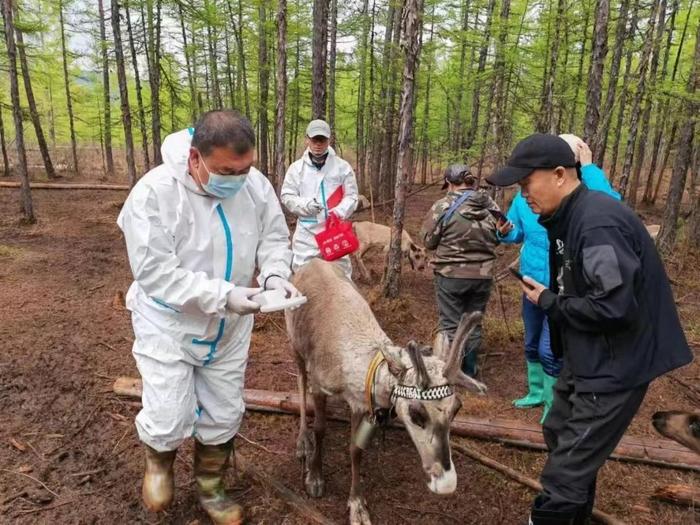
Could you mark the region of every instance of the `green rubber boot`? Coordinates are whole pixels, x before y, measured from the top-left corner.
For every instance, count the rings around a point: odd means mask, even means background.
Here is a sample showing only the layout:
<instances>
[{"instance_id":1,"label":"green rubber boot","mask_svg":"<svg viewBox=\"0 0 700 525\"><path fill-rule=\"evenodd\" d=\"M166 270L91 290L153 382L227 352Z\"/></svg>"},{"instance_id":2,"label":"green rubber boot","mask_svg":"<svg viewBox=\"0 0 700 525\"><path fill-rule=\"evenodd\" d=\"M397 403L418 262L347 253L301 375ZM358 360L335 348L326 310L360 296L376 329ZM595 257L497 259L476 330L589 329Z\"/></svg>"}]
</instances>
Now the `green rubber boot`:
<instances>
[{"instance_id":1,"label":"green rubber boot","mask_svg":"<svg viewBox=\"0 0 700 525\"><path fill-rule=\"evenodd\" d=\"M513 405L517 408L531 408L541 405L544 401L543 395L544 373L542 365L539 361L535 362L526 361L527 367L527 375L529 392L523 397L513 401Z\"/></svg>"},{"instance_id":2,"label":"green rubber boot","mask_svg":"<svg viewBox=\"0 0 700 525\"><path fill-rule=\"evenodd\" d=\"M243 511L241 506L234 502L232 498L226 494L224 487L224 475L229 465L229 458L233 450L233 438L226 443L218 445L204 445L195 440L195 455L194 472L200 504L207 513L215 525L239 525L243 523Z\"/></svg>"},{"instance_id":3,"label":"green rubber boot","mask_svg":"<svg viewBox=\"0 0 700 525\"><path fill-rule=\"evenodd\" d=\"M549 374L543 373L544 378L543 395L543 414L539 424L543 424L550 409L551 409L553 401L553 388L558 378L554 376L550 376Z\"/></svg>"}]
</instances>

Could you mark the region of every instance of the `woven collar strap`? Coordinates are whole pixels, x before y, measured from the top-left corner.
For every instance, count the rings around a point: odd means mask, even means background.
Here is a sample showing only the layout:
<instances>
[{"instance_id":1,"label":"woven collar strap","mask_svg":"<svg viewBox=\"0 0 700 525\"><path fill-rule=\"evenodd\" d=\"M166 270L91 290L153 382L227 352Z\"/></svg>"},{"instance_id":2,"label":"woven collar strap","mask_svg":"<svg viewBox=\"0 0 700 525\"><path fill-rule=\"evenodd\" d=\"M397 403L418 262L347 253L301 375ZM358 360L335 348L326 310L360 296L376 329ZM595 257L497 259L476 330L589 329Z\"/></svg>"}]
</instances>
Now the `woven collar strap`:
<instances>
[{"instance_id":1,"label":"woven collar strap","mask_svg":"<svg viewBox=\"0 0 700 525\"><path fill-rule=\"evenodd\" d=\"M399 384L394 387L391 397L393 404L397 398L400 398L422 400L438 400L446 398L455 393L453 387L447 384L438 386L430 387L426 389L421 389L415 386L408 386Z\"/></svg>"},{"instance_id":2,"label":"woven collar strap","mask_svg":"<svg viewBox=\"0 0 700 525\"><path fill-rule=\"evenodd\" d=\"M376 372L379 367L385 359L381 351L377 351L369 365L365 379L365 397L368 413L373 415L374 409L374 384Z\"/></svg>"}]
</instances>

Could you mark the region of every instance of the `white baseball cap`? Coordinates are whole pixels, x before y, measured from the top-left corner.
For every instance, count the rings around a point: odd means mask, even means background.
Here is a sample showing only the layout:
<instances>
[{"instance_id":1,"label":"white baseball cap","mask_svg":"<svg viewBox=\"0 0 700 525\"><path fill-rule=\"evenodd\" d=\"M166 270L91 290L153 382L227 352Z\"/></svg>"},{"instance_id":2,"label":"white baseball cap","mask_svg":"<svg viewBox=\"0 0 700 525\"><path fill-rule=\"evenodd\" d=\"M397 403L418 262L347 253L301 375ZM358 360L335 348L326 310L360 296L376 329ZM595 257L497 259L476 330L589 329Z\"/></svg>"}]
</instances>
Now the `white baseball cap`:
<instances>
[{"instance_id":1,"label":"white baseball cap","mask_svg":"<svg viewBox=\"0 0 700 525\"><path fill-rule=\"evenodd\" d=\"M321 119L317 119L310 122L306 130L306 136L312 138L312 137L321 136L328 138L332 137L331 136L331 130L329 124L325 121Z\"/></svg>"}]
</instances>

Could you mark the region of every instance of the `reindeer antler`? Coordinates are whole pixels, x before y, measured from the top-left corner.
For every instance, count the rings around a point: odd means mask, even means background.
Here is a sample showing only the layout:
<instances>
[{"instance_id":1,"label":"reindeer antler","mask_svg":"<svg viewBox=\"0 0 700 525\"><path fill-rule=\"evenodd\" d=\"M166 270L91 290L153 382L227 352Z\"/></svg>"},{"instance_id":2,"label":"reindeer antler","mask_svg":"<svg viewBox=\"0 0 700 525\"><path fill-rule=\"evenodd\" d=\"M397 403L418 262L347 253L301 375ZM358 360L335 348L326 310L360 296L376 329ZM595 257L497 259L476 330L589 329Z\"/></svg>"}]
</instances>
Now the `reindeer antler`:
<instances>
[{"instance_id":1,"label":"reindeer antler","mask_svg":"<svg viewBox=\"0 0 700 525\"><path fill-rule=\"evenodd\" d=\"M487 390L486 385L464 374L461 369L461 364L463 357L463 352L467 340L480 323L483 316L481 312L477 311L463 314L448 353L445 357L445 363L444 374L449 383L456 385L481 394L485 394Z\"/></svg>"},{"instance_id":2,"label":"reindeer antler","mask_svg":"<svg viewBox=\"0 0 700 525\"><path fill-rule=\"evenodd\" d=\"M414 368L416 372L416 376L417 386L422 389L429 387L429 376L423 358L421 351L421 347L414 341L410 341L407 346L407 352Z\"/></svg>"}]
</instances>

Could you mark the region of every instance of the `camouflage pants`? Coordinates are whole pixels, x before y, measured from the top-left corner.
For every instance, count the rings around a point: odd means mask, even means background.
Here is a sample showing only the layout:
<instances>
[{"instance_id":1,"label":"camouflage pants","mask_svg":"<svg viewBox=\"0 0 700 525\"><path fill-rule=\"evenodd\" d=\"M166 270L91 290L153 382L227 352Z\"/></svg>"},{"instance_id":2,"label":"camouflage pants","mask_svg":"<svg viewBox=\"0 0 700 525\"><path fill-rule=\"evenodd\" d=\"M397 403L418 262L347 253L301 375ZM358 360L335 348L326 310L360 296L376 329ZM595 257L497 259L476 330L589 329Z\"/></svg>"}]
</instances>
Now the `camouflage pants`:
<instances>
[{"instance_id":1,"label":"camouflage pants","mask_svg":"<svg viewBox=\"0 0 700 525\"><path fill-rule=\"evenodd\" d=\"M466 312L480 311L484 312L490 296L493 281L489 279L474 279L452 278L445 277L439 274L435 274L434 278L439 314L440 330L447 332L451 340L455 332L462 316ZM462 366L462 370L471 376L475 376L477 371L476 366L477 356L481 343L481 325L479 325L467 340Z\"/></svg>"}]
</instances>

